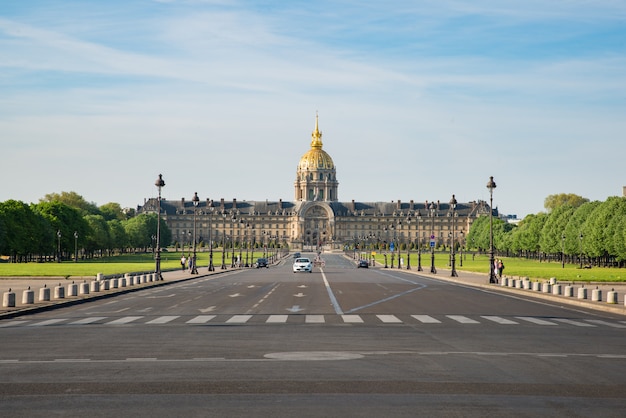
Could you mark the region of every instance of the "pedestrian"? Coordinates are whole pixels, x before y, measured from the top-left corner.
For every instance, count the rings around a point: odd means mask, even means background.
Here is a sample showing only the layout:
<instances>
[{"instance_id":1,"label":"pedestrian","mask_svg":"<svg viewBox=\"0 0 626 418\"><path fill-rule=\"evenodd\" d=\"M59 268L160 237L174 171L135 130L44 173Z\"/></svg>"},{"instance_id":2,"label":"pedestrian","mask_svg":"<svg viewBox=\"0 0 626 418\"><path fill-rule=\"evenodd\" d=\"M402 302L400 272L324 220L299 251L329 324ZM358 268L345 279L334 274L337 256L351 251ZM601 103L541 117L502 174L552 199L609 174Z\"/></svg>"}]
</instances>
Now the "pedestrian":
<instances>
[{"instance_id":1,"label":"pedestrian","mask_svg":"<svg viewBox=\"0 0 626 418\"><path fill-rule=\"evenodd\" d=\"M497 259L495 259L494 262L494 272L495 276L499 276L499 272L498 268L499 264L499 260Z\"/></svg>"},{"instance_id":2,"label":"pedestrian","mask_svg":"<svg viewBox=\"0 0 626 418\"><path fill-rule=\"evenodd\" d=\"M499 260L498 263L498 267L499 277L502 278L504 268L504 264L502 260Z\"/></svg>"},{"instance_id":3,"label":"pedestrian","mask_svg":"<svg viewBox=\"0 0 626 418\"><path fill-rule=\"evenodd\" d=\"M186 269L186 259L184 255L181 258L181 262L180 260L182 271L185 271Z\"/></svg>"}]
</instances>

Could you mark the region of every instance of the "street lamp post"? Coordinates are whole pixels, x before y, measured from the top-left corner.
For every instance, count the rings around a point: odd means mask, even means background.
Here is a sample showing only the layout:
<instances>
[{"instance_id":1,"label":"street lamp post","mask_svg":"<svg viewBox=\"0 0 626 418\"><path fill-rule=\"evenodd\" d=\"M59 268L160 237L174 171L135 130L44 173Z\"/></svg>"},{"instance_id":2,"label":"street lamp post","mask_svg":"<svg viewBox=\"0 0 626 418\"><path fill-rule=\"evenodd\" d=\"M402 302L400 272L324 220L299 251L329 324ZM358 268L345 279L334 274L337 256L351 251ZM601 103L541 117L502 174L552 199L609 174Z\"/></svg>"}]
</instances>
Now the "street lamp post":
<instances>
[{"instance_id":1,"label":"street lamp post","mask_svg":"<svg viewBox=\"0 0 626 418\"><path fill-rule=\"evenodd\" d=\"M57 241L58 239L57 245L57 262L60 263L61 261L61 248L60 243L62 234L61 233L60 228L57 232Z\"/></svg>"},{"instance_id":2,"label":"street lamp post","mask_svg":"<svg viewBox=\"0 0 626 418\"><path fill-rule=\"evenodd\" d=\"M210 244L209 262L208 271L214 271L215 269L214 265L213 264L213 250L212 229L212 216L215 208L211 206L209 209L209 246Z\"/></svg>"},{"instance_id":3,"label":"street lamp post","mask_svg":"<svg viewBox=\"0 0 626 418\"><path fill-rule=\"evenodd\" d=\"M417 241L418 261L418 271L423 271L421 264L421 239L420 232L419 223L421 219L421 214L419 210L418 210L416 214L416 222L417 222L416 226L417 232L416 230L417 236Z\"/></svg>"},{"instance_id":4,"label":"street lamp post","mask_svg":"<svg viewBox=\"0 0 626 418\"><path fill-rule=\"evenodd\" d=\"M579 236L579 253L580 269L584 268L583 267L582 254L582 247L583 237L583 233L581 232Z\"/></svg>"},{"instance_id":5,"label":"street lamp post","mask_svg":"<svg viewBox=\"0 0 626 418\"><path fill-rule=\"evenodd\" d=\"M235 251L234 247L235 243L234 236L234 226L237 220L235 214L231 219L231 268L235 268Z\"/></svg>"},{"instance_id":6,"label":"street lamp post","mask_svg":"<svg viewBox=\"0 0 626 418\"><path fill-rule=\"evenodd\" d=\"M223 270L227 268L225 264L226 241L226 233L225 235L226 229L226 212L222 212L223 222L222 243L222 260L221 269Z\"/></svg>"},{"instance_id":7,"label":"street lamp post","mask_svg":"<svg viewBox=\"0 0 626 418\"><path fill-rule=\"evenodd\" d=\"M78 258L78 243L77 245L78 237L79 235L77 231L74 232L75 244L75 253L74 262L77 262Z\"/></svg>"},{"instance_id":8,"label":"street lamp post","mask_svg":"<svg viewBox=\"0 0 626 418\"><path fill-rule=\"evenodd\" d=\"M411 243L410 232L410 228L411 220L410 215L407 219L408 238L407 241L407 270L409 270L411 269L410 264L410 247Z\"/></svg>"},{"instance_id":9,"label":"street lamp post","mask_svg":"<svg viewBox=\"0 0 626 418\"><path fill-rule=\"evenodd\" d=\"M451 243L451 277L459 277L456 271L455 262L455 222L457 199L456 201L454 193L450 202L450 206L452 210L452 220Z\"/></svg>"},{"instance_id":10,"label":"street lamp post","mask_svg":"<svg viewBox=\"0 0 626 418\"><path fill-rule=\"evenodd\" d=\"M495 260L494 255L493 230L493 191L496 187L496 184L493 179L493 176L490 176L490 179L486 187L489 189L490 195L490 250L489 254L490 266L489 283L497 283L497 279L495 274L494 267Z\"/></svg>"},{"instance_id":11,"label":"street lamp post","mask_svg":"<svg viewBox=\"0 0 626 418\"><path fill-rule=\"evenodd\" d=\"M430 273L436 274L437 272L435 266L435 246L434 221L436 212L436 208L433 202L429 205L429 209L431 220L431 240L430 244L431 248L431 268Z\"/></svg>"},{"instance_id":12,"label":"street lamp post","mask_svg":"<svg viewBox=\"0 0 626 418\"><path fill-rule=\"evenodd\" d=\"M459 263L462 268L463 266L463 255L464 237L464 232L462 231L461 230L459 234L460 236L460 248L459 246L460 254L460 260L459 258L460 263Z\"/></svg>"},{"instance_id":13,"label":"street lamp post","mask_svg":"<svg viewBox=\"0 0 626 418\"><path fill-rule=\"evenodd\" d=\"M166 185L162 177L162 174L159 174L158 178L155 183L155 185L158 189L157 210L157 236L156 245L155 266L155 270L156 280L162 280L161 269L161 262L160 255L161 251L160 242L160 221L161 199L161 189Z\"/></svg>"},{"instance_id":14,"label":"street lamp post","mask_svg":"<svg viewBox=\"0 0 626 418\"><path fill-rule=\"evenodd\" d=\"M199 204L199 197L196 191L192 199L194 209L193 218L193 246L192 267L191 274L198 274L196 263L197 256L196 247L197 238L196 219L197 208Z\"/></svg>"},{"instance_id":15,"label":"street lamp post","mask_svg":"<svg viewBox=\"0 0 626 418\"><path fill-rule=\"evenodd\" d=\"M565 266L565 241L566 237L565 234L562 234L562 268L566 267Z\"/></svg>"}]
</instances>

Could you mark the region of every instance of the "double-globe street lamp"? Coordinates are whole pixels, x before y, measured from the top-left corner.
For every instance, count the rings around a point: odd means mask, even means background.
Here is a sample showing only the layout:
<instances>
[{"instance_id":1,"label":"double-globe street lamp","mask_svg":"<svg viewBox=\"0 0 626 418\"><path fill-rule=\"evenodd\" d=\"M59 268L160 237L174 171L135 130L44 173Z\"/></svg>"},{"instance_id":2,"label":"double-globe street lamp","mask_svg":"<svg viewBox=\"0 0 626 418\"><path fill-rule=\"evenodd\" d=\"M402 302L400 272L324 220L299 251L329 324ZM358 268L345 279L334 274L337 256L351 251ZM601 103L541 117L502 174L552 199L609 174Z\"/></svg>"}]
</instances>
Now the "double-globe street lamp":
<instances>
[{"instance_id":1,"label":"double-globe street lamp","mask_svg":"<svg viewBox=\"0 0 626 418\"><path fill-rule=\"evenodd\" d=\"M209 262L208 271L213 271L216 269L215 268L213 264L213 250L212 229L212 216L215 209L215 207L211 206L208 211L209 215L209 244L210 248L209 257Z\"/></svg>"},{"instance_id":2,"label":"double-globe street lamp","mask_svg":"<svg viewBox=\"0 0 626 418\"><path fill-rule=\"evenodd\" d=\"M494 263L495 263L494 253L493 230L493 191L496 187L496 184L493 179L493 176L490 176L490 179L486 186L489 190L490 194L490 205L489 209L490 213L490 249L489 256L490 264L489 283L497 283L497 280L494 269L495 269Z\"/></svg>"},{"instance_id":3,"label":"double-globe street lamp","mask_svg":"<svg viewBox=\"0 0 626 418\"><path fill-rule=\"evenodd\" d=\"M191 274L198 274L196 262L197 260L196 244L197 240L197 235L196 220L197 208L199 204L199 197L196 191L192 199L193 207L193 248L192 263Z\"/></svg>"},{"instance_id":4,"label":"double-globe street lamp","mask_svg":"<svg viewBox=\"0 0 626 418\"><path fill-rule=\"evenodd\" d=\"M160 222L161 200L161 189L166 185L162 177L162 174L159 174L158 178L155 183L155 185L158 189L157 208L157 234L156 243L155 266L155 270L156 280L163 280L161 273L161 262L160 255L161 251L160 242Z\"/></svg>"},{"instance_id":5,"label":"double-globe street lamp","mask_svg":"<svg viewBox=\"0 0 626 418\"><path fill-rule=\"evenodd\" d=\"M74 232L75 244L75 251L74 262L77 262L78 260L78 243L77 245L79 235L77 231Z\"/></svg>"},{"instance_id":6,"label":"double-globe street lamp","mask_svg":"<svg viewBox=\"0 0 626 418\"><path fill-rule=\"evenodd\" d=\"M431 202L429 206L429 214L431 218L431 235L430 239L431 255L431 268L430 272L433 274L437 273L435 266L435 246L436 242L435 240L434 225L435 221L436 209L434 202Z\"/></svg>"},{"instance_id":7,"label":"double-globe street lamp","mask_svg":"<svg viewBox=\"0 0 626 418\"><path fill-rule=\"evenodd\" d=\"M421 214L419 210L419 208L415 216L417 224L416 226L417 232L417 242L418 262L418 271L423 271L421 264L421 239L420 232L419 223L421 219Z\"/></svg>"},{"instance_id":8,"label":"double-globe street lamp","mask_svg":"<svg viewBox=\"0 0 626 418\"><path fill-rule=\"evenodd\" d=\"M458 275L456 271L455 264L455 225L456 209L457 201L453 193L450 203L450 207L452 211L451 216L452 214L452 220L451 243L451 277L457 277Z\"/></svg>"}]
</instances>

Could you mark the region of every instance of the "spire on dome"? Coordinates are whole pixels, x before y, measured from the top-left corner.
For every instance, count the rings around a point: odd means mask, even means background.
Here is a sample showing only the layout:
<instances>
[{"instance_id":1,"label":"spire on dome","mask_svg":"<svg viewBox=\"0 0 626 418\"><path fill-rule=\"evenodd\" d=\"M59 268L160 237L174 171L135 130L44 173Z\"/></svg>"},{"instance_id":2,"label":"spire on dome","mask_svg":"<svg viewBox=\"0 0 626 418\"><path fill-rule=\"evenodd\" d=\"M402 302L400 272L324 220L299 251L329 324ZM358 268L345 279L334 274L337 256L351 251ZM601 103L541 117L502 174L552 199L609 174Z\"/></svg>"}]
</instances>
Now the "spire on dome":
<instances>
[{"instance_id":1,"label":"spire on dome","mask_svg":"<svg viewBox=\"0 0 626 418\"><path fill-rule=\"evenodd\" d=\"M321 149L323 145L322 142L322 132L319 131L318 122L318 115L316 111L316 113L315 129L312 133L312 136L311 147L315 149Z\"/></svg>"}]
</instances>

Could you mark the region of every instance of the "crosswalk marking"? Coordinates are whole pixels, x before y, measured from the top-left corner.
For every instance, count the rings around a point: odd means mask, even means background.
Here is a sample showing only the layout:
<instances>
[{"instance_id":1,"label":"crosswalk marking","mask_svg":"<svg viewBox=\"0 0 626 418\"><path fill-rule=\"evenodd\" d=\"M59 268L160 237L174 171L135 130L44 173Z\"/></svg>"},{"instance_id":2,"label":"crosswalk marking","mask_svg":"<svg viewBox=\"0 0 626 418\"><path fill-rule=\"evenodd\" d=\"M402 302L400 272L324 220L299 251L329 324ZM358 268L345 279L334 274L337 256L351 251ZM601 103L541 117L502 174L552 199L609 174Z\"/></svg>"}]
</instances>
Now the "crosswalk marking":
<instances>
[{"instance_id":1,"label":"crosswalk marking","mask_svg":"<svg viewBox=\"0 0 626 418\"><path fill-rule=\"evenodd\" d=\"M234 315L225 322L228 323L245 323L250 319L252 318L252 315Z\"/></svg>"},{"instance_id":2,"label":"crosswalk marking","mask_svg":"<svg viewBox=\"0 0 626 418\"><path fill-rule=\"evenodd\" d=\"M375 315L384 323L402 323L402 321L394 315Z\"/></svg>"},{"instance_id":3,"label":"crosswalk marking","mask_svg":"<svg viewBox=\"0 0 626 418\"><path fill-rule=\"evenodd\" d=\"M590 319L586 321L595 324L605 325L610 327L619 328L626 328L626 325L622 325L618 323L612 323L607 321L599 320L594 320Z\"/></svg>"},{"instance_id":4,"label":"crosswalk marking","mask_svg":"<svg viewBox=\"0 0 626 418\"><path fill-rule=\"evenodd\" d=\"M89 318L85 318L71 322L70 321L69 325L82 325L89 324L106 319L106 317L87 317Z\"/></svg>"},{"instance_id":5,"label":"crosswalk marking","mask_svg":"<svg viewBox=\"0 0 626 418\"><path fill-rule=\"evenodd\" d=\"M119 319L111 321L106 324L110 325L117 325L126 324L137 320L143 318L143 316L129 316L127 317L119 318Z\"/></svg>"},{"instance_id":6,"label":"crosswalk marking","mask_svg":"<svg viewBox=\"0 0 626 418\"><path fill-rule=\"evenodd\" d=\"M146 324L164 324L172 321L180 317L178 316L161 316L161 317L153 319L153 320L147 322Z\"/></svg>"},{"instance_id":7,"label":"crosswalk marking","mask_svg":"<svg viewBox=\"0 0 626 418\"><path fill-rule=\"evenodd\" d=\"M35 323L33 323L26 326L34 326L32 327L41 326L45 326L54 324L65 321L65 319L51 319L43 321Z\"/></svg>"},{"instance_id":8,"label":"crosswalk marking","mask_svg":"<svg viewBox=\"0 0 626 418\"><path fill-rule=\"evenodd\" d=\"M191 324L203 324L208 322L216 317L216 315L199 315L187 321L186 323Z\"/></svg>"},{"instance_id":9,"label":"crosswalk marking","mask_svg":"<svg viewBox=\"0 0 626 418\"><path fill-rule=\"evenodd\" d=\"M470 318L460 315L447 315L447 317L457 322L464 324L478 324L479 322Z\"/></svg>"},{"instance_id":10,"label":"crosswalk marking","mask_svg":"<svg viewBox=\"0 0 626 418\"><path fill-rule=\"evenodd\" d=\"M288 318L288 315L270 315L266 321L266 323L286 323Z\"/></svg>"},{"instance_id":11,"label":"crosswalk marking","mask_svg":"<svg viewBox=\"0 0 626 418\"><path fill-rule=\"evenodd\" d=\"M440 315L436 317L428 315L410 315L410 318L403 318L390 314L365 315L361 314L310 314L304 315L278 314L249 314L221 315L213 314L188 317L177 315L170 315L154 317L139 316L113 317L96 316L77 319L73 318L58 318L35 320L18 319L5 321L0 320L0 328L31 327L43 327L57 324L66 325L120 325L133 323L149 325L183 322L187 324L205 324L209 322L227 324L245 324L255 317L255 323L283 324L339 324L335 318L340 318L343 324L409 324L413 323L430 324L441 324L446 321L464 325L493 323L501 325L518 325L522 322L543 326L552 326L565 325L579 327L592 327L605 326L620 329L626 329L626 322L583 318L576 319L549 317L516 316L511 318L494 315L485 315L470 317L463 315Z\"/></svg>"},{"instance_id":12,"label":"crosswalk marking","mask_svg":"<svg viewBox=\"0 0 626 418\"><path fill-rule=\"evenodd\" d=\"M428 315L410 315L414 318L423 323L440 323L442 322Z\"/></svg>"},{"instance_id":13,"label":"crosswalk marking","mask_svg":"<svg viewBox=\"0 0 626 418\"><path fill-rule=\"evenodd\" d=\"M576 326L583 327L596 327L596 325L591 324L573 320L562 318L552 318L553 320L564 323Z\"/></svg>"},{"instance_id":14,"label":"crosswalk marking","mask_svg":"<svg viewBox=\"0 0 626 418\"><path fill-rule=\"evenodd\" d=\"M358 315L351 315L343 314L345 315L341 315L344 322L347 323L363 323L363 319Z\"/></svg>"},{"instance_id":15,"label":"crosswalk marking","mask_svg":"<svg viewBox=\"0 0 626 418\"><path fill-rule=\"evenodd\" d=\"M519 324L519 323L508 319L497 316L480 316L483 318L499 324L508 325L510 325Z\"/></svg>"},{"instance_id":16,"label":"crosswalk marking","mask_svg":"<svg viewBox=\"0 0 626 418\"><path fill-rule=\"evenodd\" d=\"M306 315L305 322L305 323L314 324L320 324L325 323L325 319L324 315Z\"/></svg>"},{"instance_id":17,"label":"crosswalk marking","mask_svg":"<svg viewBox=\"0 0 626 418\"><path fill-rule=\"evenodd\" d=\"M557 325L556 323L537 318L531 317L515 317L518 319L533 323L539 325L543 325L550 326Z\"/></svg>"},{"instance_id":18,"label":"crosswalk marking","mask_svg":"<svg viewBox=\"0 0 626 418\"><path fill-rule=\"evenodd\" d=\"M10 327L15 326L23 325L29 322L31 322L27 320L14 320L4 323L0 323L0 328Z\"/></svg>"}]
</instances>

